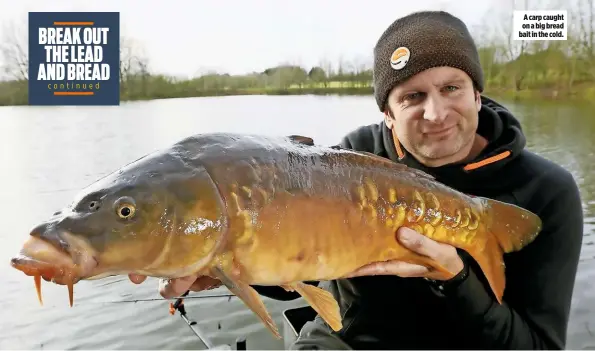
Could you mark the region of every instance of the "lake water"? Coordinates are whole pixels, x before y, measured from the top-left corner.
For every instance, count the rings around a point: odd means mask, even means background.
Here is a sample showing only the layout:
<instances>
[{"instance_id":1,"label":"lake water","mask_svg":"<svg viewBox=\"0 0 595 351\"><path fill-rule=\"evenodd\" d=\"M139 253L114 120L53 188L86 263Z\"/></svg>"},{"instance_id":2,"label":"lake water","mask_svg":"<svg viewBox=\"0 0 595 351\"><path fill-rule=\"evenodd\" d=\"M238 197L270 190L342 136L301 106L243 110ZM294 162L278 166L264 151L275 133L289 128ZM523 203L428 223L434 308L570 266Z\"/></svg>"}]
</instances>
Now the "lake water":
<instances>
[{"instance_id":1,"label":"lake water","mask_svg":"<svg viewBox=\"0 0 595 351\"><path fill-rule=\"evenodd\" d=\"M9 258L17 252L32 226L69 202L79 189L140 156L194 133L222 131L281 135L300 134L313 137L318 144L335 144L346 133L360 125L378 122L381 118L372 97L256 96L178 99L125 103L118 107L0 107L0 209L2 224L0 228L0 271L2 282L0 289L0 349L183 349L204 347L178 315L169 316L167 302L159 297L155 278L137 287L122 276L75 285L75 307L68 307L67 288L42 281L44 307L39 306L32 279L9 267ZM506 103L522 122L530 149L559 163L571 171L580 186L585 212L585 238L574 296L567 346L571 349L595 349L595 155L593 106L566 105L540 102ZM236 298L187 299L186 304L189 314L215 343L233 343L238 336L246 336L248 349L276 349L284 347L282 341L275 340L258 319ZM302 304L301 300L282 302L265 299L265 303L281 327L281 310ZM226 289L217 289L208 293L226 293ZM148 299L153 301L129 302L138 299Z\"/></svg>"}]
</instances>

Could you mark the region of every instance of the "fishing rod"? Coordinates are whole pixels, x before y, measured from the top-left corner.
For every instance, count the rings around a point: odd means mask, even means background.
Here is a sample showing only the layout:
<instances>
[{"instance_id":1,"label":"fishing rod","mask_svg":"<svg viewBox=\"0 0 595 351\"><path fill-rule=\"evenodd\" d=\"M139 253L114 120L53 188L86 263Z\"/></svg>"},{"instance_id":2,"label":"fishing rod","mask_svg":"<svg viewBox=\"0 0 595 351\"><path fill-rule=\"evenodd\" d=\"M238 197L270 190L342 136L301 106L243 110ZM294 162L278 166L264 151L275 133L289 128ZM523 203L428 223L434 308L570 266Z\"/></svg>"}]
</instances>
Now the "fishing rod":
<instances>
[{"instance_id":1,"label":"fishing rod","mask_svg":"<svg viewBox=\"0 0 595 351\"><path fill-rule=\"evenodd\" d=\"M204 334L197 325L197 322L189 319L184 305L184 299L192 298L187 296L190 291L189 289L183 294L179 296L174 303L170 303L170 314L174 315L176 310L179 312L181 317L186 323L192 331L201 341L208 349L223 349L232 350L231 346L227 344L221 345L215 347L212 343ZM246 339L241 337L236 340L236 346L235 350L246 350ZM214 296L234 296L236 295L230 294L219 294ZM199 297L205 297L203 294Z\"/></svg>"},{"instance_id":2,"label":"fishing rod","mask_svg":"<svg viewBox=\"0 0 595 351\"><path fill-rule=\"evenodd\" d=\"M101 305L110 304L130 303L145 302L161 301L160 302L171 300L171 301L178 300L180 297L175 297L171 298L159 298L137 299L126 300L106 301L88 301L83 304L88 305L103 304ZM185 296L184 298L185 300L190 299L199 299L212 298L225 297L229 298L236 297L236 295L231 293L222 293L218 294L202 294L195 296ZM46 304L43 306L50 307L60 307L63 305L50 305Z\"/></svg>"},{"instance_id":3,"label":"fishing rod","mask_svg":"<svg viewBox=\"0 0 595 351\"><path fill-rule=\"evenodd\" d=\"M117 303L125 303L148 302L156 301L173 300L177 300L181 297L174 297L172 298L157 298L139 299L125 300L113 301L97 302L100 303L106 304ZM235 297L235 294L229 293L222 293L220 294L203 294L196 296L184 296L184 299L202 299L206 298L227 297Z\"/></svg>"}]
</instances>

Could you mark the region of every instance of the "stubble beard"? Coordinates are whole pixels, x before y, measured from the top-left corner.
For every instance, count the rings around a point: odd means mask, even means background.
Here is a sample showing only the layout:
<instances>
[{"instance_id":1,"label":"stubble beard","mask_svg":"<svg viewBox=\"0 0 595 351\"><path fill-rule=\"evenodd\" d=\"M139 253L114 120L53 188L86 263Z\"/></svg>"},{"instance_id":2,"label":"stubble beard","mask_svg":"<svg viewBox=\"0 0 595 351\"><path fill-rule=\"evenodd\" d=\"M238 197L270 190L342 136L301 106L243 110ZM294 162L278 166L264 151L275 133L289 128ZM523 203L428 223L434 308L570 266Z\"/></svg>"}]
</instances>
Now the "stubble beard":
<instances>
[{"instance_id":1,"label":"stubble beard","mask_svg":"<svg viewBox=\"0 0 595 351\"><path fill-rule=\"evenodd\" d=\"M474 137L473 133L466 134L462 131L458 130L456 136L450 142L445 140L437 141L427 140L420 143L415 147L418 153L423 157L428 159L435 160L452 156L460 152L464 148L471 145ZM443 147L437 148L436 143L443 144Z\"/></svg>"}]
</instances>

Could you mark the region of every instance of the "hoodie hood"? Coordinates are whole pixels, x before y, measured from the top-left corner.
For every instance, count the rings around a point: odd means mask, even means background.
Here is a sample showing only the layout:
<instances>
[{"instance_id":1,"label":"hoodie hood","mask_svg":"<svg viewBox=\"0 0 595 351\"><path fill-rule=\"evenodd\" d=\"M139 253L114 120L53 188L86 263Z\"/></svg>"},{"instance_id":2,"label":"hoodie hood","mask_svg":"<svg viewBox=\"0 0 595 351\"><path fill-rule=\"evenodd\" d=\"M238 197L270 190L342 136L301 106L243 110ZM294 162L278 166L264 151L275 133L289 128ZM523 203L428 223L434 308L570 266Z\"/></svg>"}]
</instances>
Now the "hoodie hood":
<instances>
[{"instance_id":1,"label":"hoodie hood","mask_svg":"<svg viewBox=\"0 0 595 351\"><path fill-rule=\"evenodd\" d=\"M479 186L488 190L492 188L501 188L506 179L502 179L501 172L523 152L526 142L520 123L506 108L492 99L482 96L481 101L482 105L479 113L478 128L477 133L487 139L488 145L476 158L468 162L460 162L438 167L428 167L418 162L405 148L401 146L401 158L397 152L391 130L382 121L382 137L385 149L390 159L421 170L434 176L437 180L463 190L475 189Z\"/></svg>"}]
</instances>

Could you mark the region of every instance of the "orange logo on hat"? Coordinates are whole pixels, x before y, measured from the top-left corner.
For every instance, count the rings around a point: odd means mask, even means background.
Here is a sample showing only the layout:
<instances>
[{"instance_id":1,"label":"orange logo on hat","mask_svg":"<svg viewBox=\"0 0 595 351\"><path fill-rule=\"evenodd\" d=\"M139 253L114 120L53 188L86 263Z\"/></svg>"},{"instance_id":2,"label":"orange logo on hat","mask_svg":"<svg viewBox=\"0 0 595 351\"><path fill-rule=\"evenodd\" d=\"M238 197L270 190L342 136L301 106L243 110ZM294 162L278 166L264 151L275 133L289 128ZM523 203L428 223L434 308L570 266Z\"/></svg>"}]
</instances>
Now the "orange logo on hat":
<instances>
[{"instance_id":1,"label":"orange logo on hat","mask_svg":"<svg viewBox=\"0 0 595 351\"><path fill-rule=\"evenodd\" d=\"M402 69L407 63L410 57L410 52L408 48L404 47L398 47L392 54L390 59L390 63L392 68L398 70Z\"/></svg>"}]
</instances>

